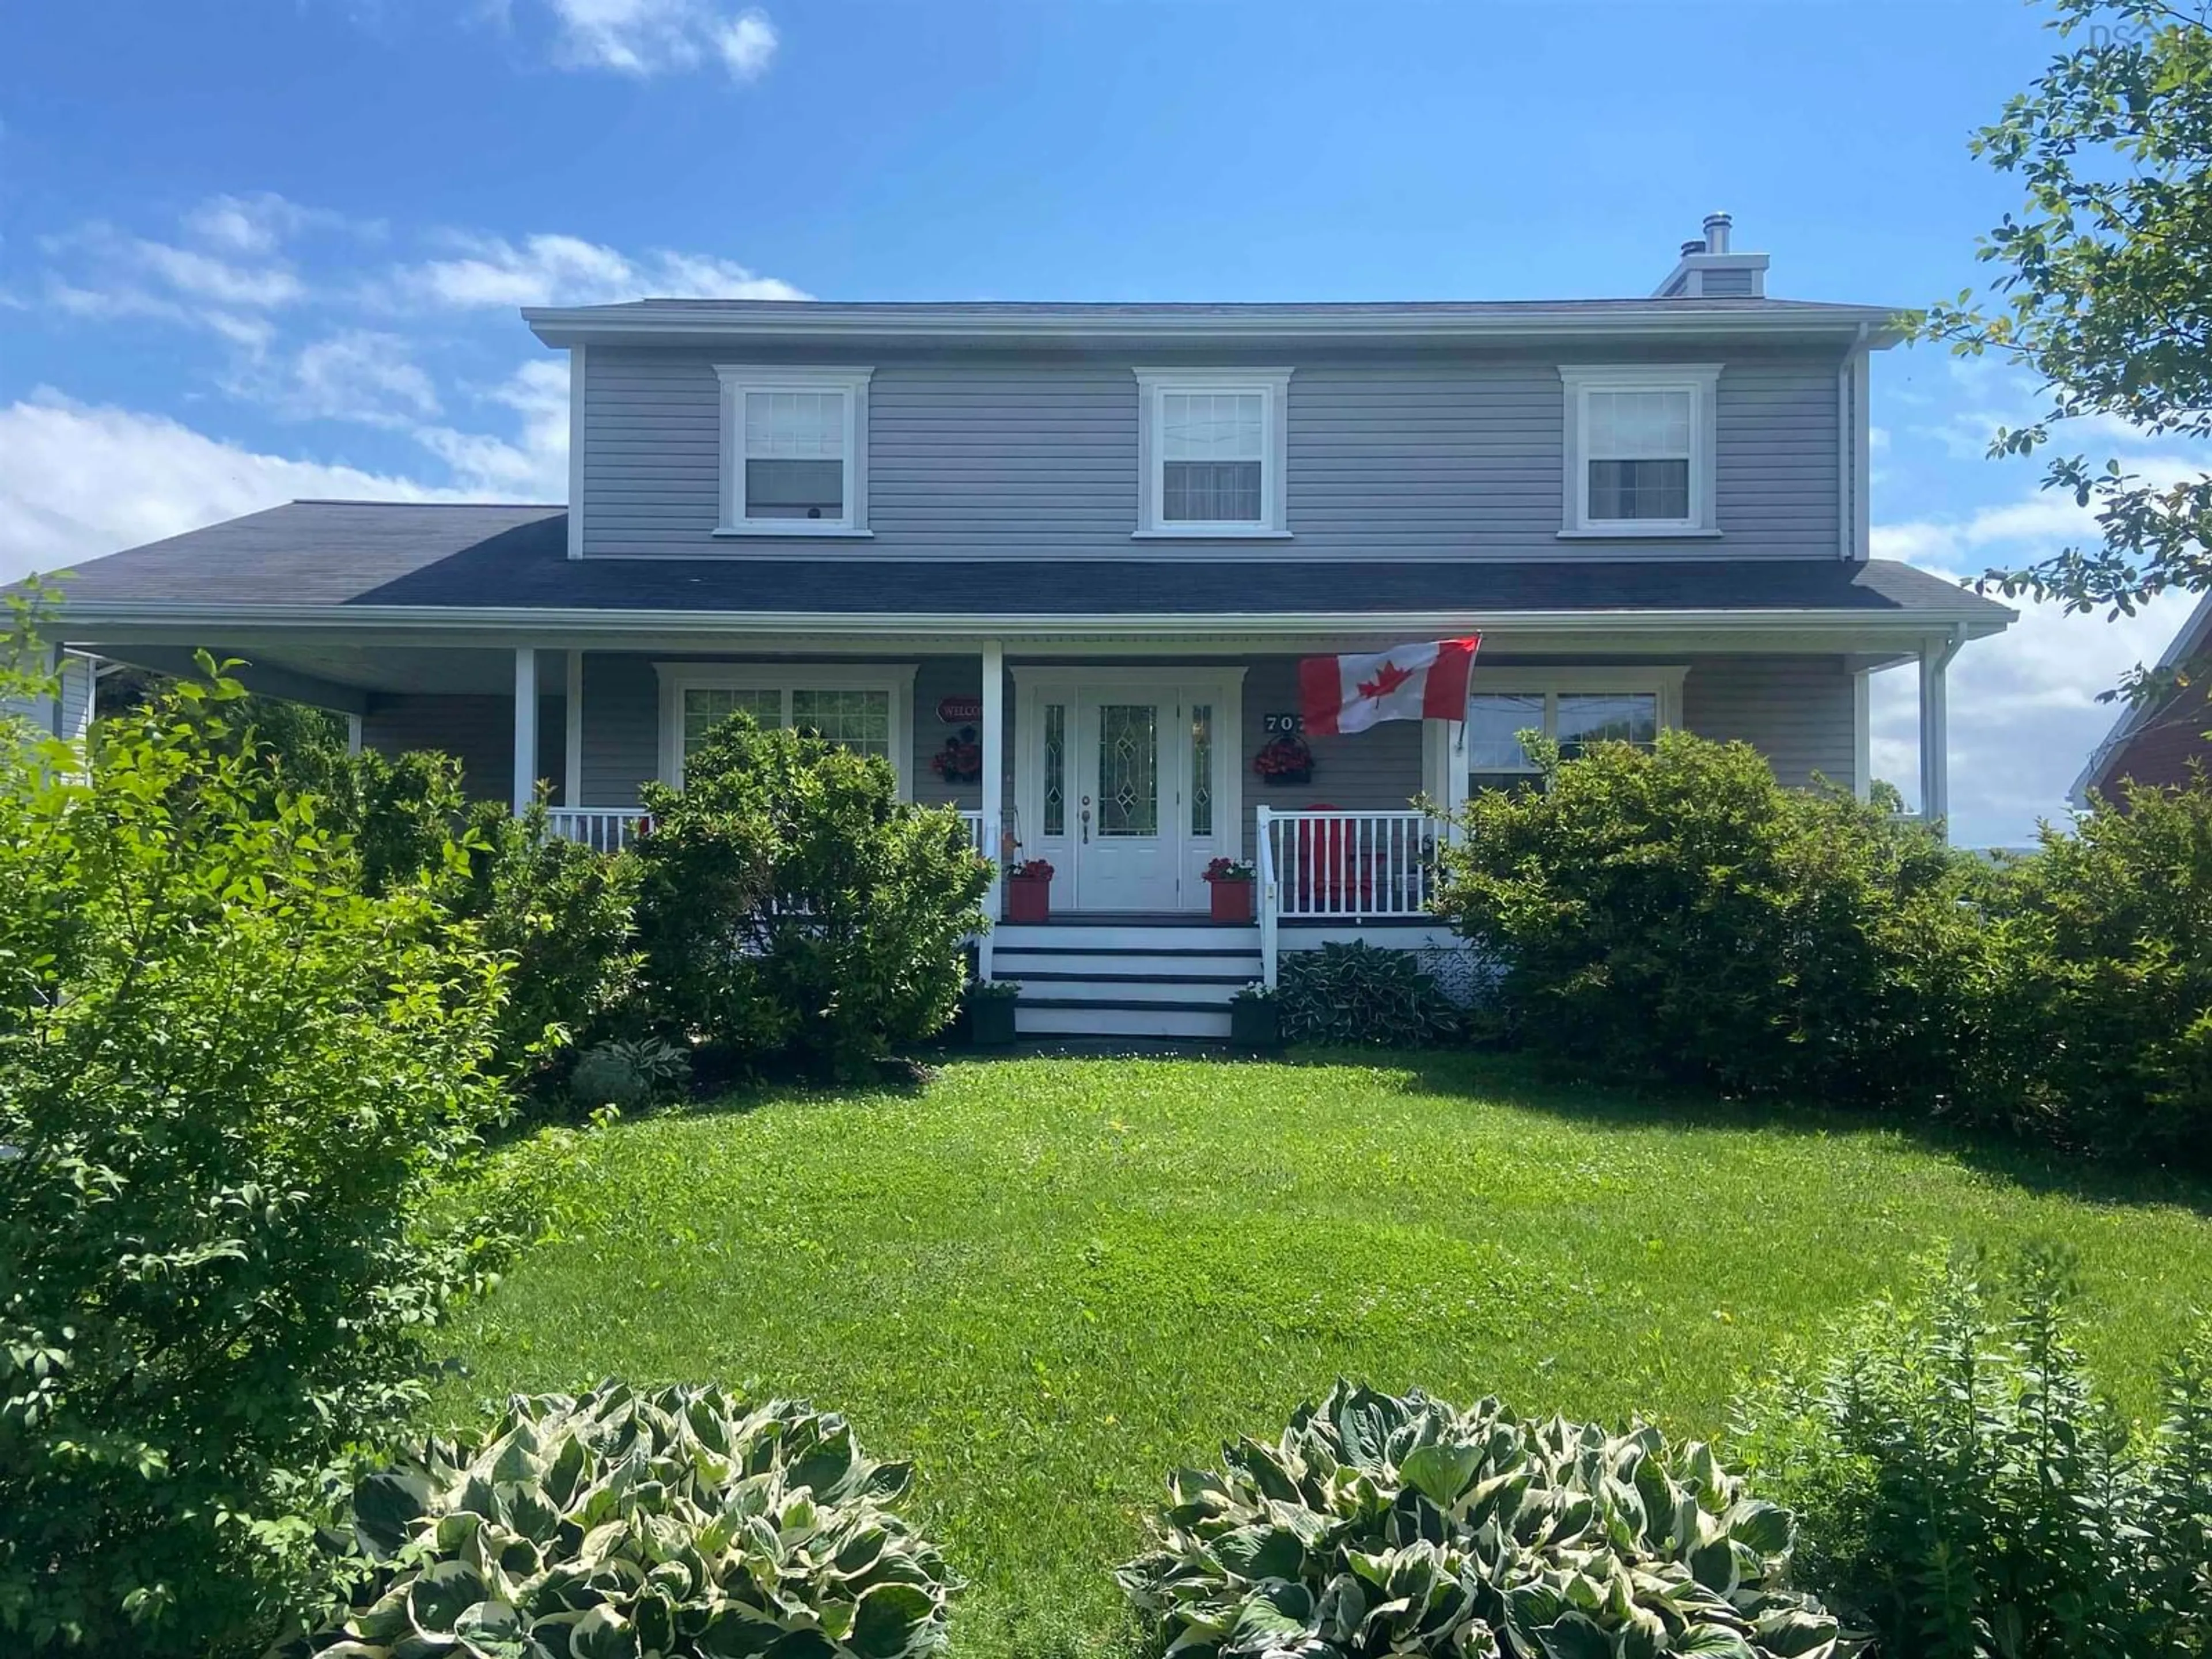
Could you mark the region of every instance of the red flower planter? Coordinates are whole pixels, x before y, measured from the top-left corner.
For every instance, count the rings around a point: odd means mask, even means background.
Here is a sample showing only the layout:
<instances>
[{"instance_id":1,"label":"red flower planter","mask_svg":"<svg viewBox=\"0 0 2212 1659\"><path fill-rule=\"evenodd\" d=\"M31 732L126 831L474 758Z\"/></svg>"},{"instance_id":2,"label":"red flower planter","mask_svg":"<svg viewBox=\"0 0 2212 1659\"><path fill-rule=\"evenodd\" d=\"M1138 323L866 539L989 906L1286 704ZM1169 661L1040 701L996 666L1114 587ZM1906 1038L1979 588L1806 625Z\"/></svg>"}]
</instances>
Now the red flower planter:
<instances>
[{"instance_id":1,"label":"red flower planter","mask_svg":"<svg viewBox=\"0 0 2212 1659\"><path fill-rule=\"evenodd\" d=\"M1008 921L1016 923L1042 923L1048 921L1051 875L1047 873L1040 875L1010 874L1006 882L1008 906Z\"/></svg>"},{"instance_id":2,"label":"red flower planter","mask_svg":"<svg viewBox=\"0 0 2212 1659\"><path fill-rule=\"evenodd\" d=\"M1215 880L1209 883L1211 920L1217 922L1247 924L1254 919L1254 882L1249 880Z\"/></svg>"}]
</instances>

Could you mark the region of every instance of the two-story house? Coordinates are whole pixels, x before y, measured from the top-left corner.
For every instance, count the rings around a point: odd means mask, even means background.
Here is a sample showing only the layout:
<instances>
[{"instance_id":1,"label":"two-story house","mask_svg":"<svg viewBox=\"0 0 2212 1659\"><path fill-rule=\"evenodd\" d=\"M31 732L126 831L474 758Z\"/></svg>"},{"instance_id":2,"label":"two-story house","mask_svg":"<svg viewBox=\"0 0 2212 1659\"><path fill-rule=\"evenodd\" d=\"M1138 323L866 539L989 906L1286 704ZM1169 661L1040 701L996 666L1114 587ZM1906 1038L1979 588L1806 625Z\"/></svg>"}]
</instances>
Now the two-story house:
<instances>
[{"instance_id":1,"label":"two-story house","mask_svg":"<svg viewBox=\"0 0 2212 1659\"><path fill-rule=\"evenodd\" d=\"M455 752L474 792L523 800L549 785L562 832L611 847L629 833L645 780L681 781L690 745L732 709L815 731L889 760L912 799L961 807L981 848L1051 862L1055 927L997 930L983 970L1026 977L1025 1030L1203 1033L1222 1028L1228 990L1273 970L1279 951L1351 930L1419 939L1435 825L1411 807L1527 776L1518 732L1646 741L1668 726L1755 744L1786 782L1869 785L1869 674L1917 662L1923 690L1922 801L1944 814L1943 669L1965 641L2005 628L2011 611L1869 550L1869 354L1894 342L1887 309L1767 298L1765 255L1734 252L1717 215L1650 298L1566 301L1370 304L889 304L656 300L524 313L572 371L568 507L300 501L88 562L65 584L64 643L160 669L184 668L196 646L245 659L258 689L347 712L364 744ZM1299 732L1299 659L1480 633L1465 720L1387 723L1349 737ZM1224 854L1262 864L1257 926L1170 929L1207 907L1200 871Z\"/></svg>"}]
</instances>

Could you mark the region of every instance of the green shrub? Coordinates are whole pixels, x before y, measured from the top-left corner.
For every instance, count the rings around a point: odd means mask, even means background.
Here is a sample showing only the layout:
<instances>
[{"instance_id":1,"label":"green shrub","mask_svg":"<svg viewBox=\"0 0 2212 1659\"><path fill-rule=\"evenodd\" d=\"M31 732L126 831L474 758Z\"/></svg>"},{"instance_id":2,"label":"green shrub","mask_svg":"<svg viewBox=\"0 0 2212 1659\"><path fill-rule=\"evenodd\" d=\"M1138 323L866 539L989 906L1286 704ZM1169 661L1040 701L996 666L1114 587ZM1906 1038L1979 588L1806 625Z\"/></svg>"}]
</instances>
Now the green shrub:
<instances>
[{"instance_id":1,"label":"green shrub","mask_svg":"<svg viewBox=\"0 0 2212 1659\"><path fill-rule=\"evenodd\" d=\"M1754 749L1668 731L1652 749L1599 743L1566 763L1536 739L1550 770L1546 789L1480 793L1467 807L1463 836L1443 850L1442 912L1502 969L1488 1029L1581 1066L1754 1092L1875 1103L1945 1103L1980 1060L1988 976L1986 931L1974 906L1990 879L1977 861L1950 853L1932 836L1836 791L1784 789Z\"/></svg>"},{"instance_id":2,"label":"green shrub","mask_svg":"<svg viewBox=\"0 0 2212 1659\"><path fill-rule=\"evenodd\" d=\"M1781 1588L1793 1527L1787 1512L1752 1498L1704 1444L1672 1448L1650 1427L1617 1436L1564 1421L1524 1424L1492 1400L1465 1413L1418 1394L1401 1400L1339 1383L1320 1407L1301 1407L1276 1446L1244 1440L1224 1451L1224 1472L1175 1474L1155 1548L1116 1575L1139 1610L1158 1623L1169 1652L1201 1659L1286 1655L1337 1659L1401 1655L1563 1659L1570 1656L1750 1655L1820 1659L1838 1650L1838 1625L1814 1601Z\"/></svg>"},{"instance_id":3,"label":"green shrub","mask_svg":"<svg viewBox=\"0 0 2212 1659\"><path fill-rule=\"evenodd\" d=\"M635 947L635 915L639 876L638 862L628 854L608 855L551 834L543 804L535 805L520 819L497 803L477 805L467 817L467 873L440 883L439 893L453 913L478 921L485 945L507 955L514 963L499 1030L498 1058L511 1073L543 1071L571 1046L584 1046L635 1019L640 955Z\"/></svg>"},{"instance_id":4,"label":"green shrub","mask_svg":"<svg viewBox=\"0 0 2212 1659\"><path fill-rule=\"evenodd\" d=\"M240 688L222 680L179 684L106 725L91 779L0 743L0 1625L15 1651L69 1647L100 1654L224 1654L264 1635L275 1609L314 1584L313 1516L349 1479L357 1449L403 1422L421 1397L417 1337L478 1268L476 1217L437 1218L439 1183L503 1103L486 1069L501 999L501 965L419 892L365 896L356 857L307 801L279 789L228 720Z\"/></svg>"},{"instance_id":5,"label":"green shrub","mask_svg":"<svg viewBox=\"0 0 2212 1659\"><path fill-rule=\"evenodd\" d=\"M887 1054L891 1044L927 1037L952 1018L965 978L964 940L984 926L980 901L989 883L989 865L972 851L957 812L900 804L891 767L799 732L762 730L739 714L717 726L687 757L683 790L648 784L644 793L653 827L635 848L642 870L638 914L650 1002L655 1018L705 1038L744 1065L787 1060L831 1074L847 1074Z\"/></svg>"},{"instance_id":6,"label":"green shrub","mask_svg":"<svg viewBox=\"0 0 2212 1659\"><path fill-rule=\"evenodd\" d=\"M611 1104L627 1111L679 1093L690 1081L690 1055L685 1049L659 1038L614 1039L593 1046L580 1055L568 1081L572 1100L586 1109Z\"/></svg>"},{"instance_id":7,"label":"green shrub","mask_svg":"<svg viewBox=\"0 0 2212 1659\"><path fill-rule=\"evenodd\" d=\"M1349 1046L1424 1047L1450 1041L1461 1032L1462 1016L1411 953L1357 942L1331 942L1316 950L1285 952L1279 961L1278 1003L1280 1036L1286 1042Z\"/></svg>"},{"instance_id":8,"label":"green shrub","mask_svg":"<svg viewBox=\"0 0 2212 1659\"><path fill-rule=\"evenodd\" d=\"M2002 922L1998 930L1997 1057L1976 1108L1980 1116L2013 1124L2074 1150L2212 1164L2212 784L2200 777L2185 788L2130 787L2120 806L2101 804L2069 835L2045 826L2037 854L2010 865L1997 884Z\"/></svg>"},{"instance_id":9,"label":"green shrub","mask_svg":"<svg viewBox=\"0 0 2212 1659\"><path fill-rule=\"evenodd\" d=\"M2093 1389L2069 1338L2068 1271L2048 1254L2028 1256L2004 1311L1970 1267L1954 1261L1933 1273L1915 1297L1880 1306L1846 1329L1834 1357L1765 1381L1739 1403L1739 1443L1761 1488L1796 1506L1800 1515L1799 1575L1842 1613L1878 1632L1883 1650L1943 1659L2054 1659L2074 1655L2200 1656L2212 1649L2212 1337L2201 1334L2174 1370L2165 1425L2141 1437Z\"/></svg>"},{"instance_id":10,"label":"green shrub","mask_svg":"<svg viewBox=\"0 0 2212 1659\"><path fill-rule=\"evenodd\" d=\"M350 1613L292 1650L335 1659L406 1659L406 1656L666 1656L670 1658L919 1659L943 1650L950 1583L939 1553L883 1505L904 1490L908 1469L863 1458L843 1419L781 1401L748 1409L713 1388L671 1387L644 1396L611 1382L577 1401L561 1395L516 1400L484 1438L441 1443L364 1480L354 1497L353 1524L359 1549L375 1566Z\"/></svg>"}]
</instances>

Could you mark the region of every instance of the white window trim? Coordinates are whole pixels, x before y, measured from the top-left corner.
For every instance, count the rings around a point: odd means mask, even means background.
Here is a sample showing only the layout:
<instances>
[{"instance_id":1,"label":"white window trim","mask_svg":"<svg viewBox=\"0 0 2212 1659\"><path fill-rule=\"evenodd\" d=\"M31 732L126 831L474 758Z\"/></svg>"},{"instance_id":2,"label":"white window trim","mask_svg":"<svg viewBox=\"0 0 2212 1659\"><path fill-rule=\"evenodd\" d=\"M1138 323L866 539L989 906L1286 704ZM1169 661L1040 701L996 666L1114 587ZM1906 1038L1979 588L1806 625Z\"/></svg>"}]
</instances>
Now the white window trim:
<instances>
[{"instance_id":1,"label":"white window trim","mask_svg":"<svg viewBox=\"0 0 2212 1659\"><path fill-rule=\"evenodd\" d=\"M1715 363L1612 366L1569 365L1559 367L1565 403L1563 431L1564 538L1619 539L1639 538L1719 538L1716 511L1717 386L1722 366ZM1589 510L1589 471L1583 459L1587 443L1589 398L1593 392L1684 390L1694 395L1689 473L1689 517L1676 520L1592 520Z\"/></svg>"},{"instance_id":2,"label":"white window trim","mask_svg":"<svg viewBox=\"0 0 2212 1659\"><path fill-rule=\"evenodd\" d=\"M869 538L867 524L868 392L873 368L832 368L715 364L720 387L721 490L717 536ZM744 398L753 392L840 391L845 397L843 517L838 520L747 519L744 515Z\"/></svg>"},{"instance_id":3,"label":"white window trim","mask_svg":"<svg viewBox=\"0 0 2212 1659\"><path fill-rule=\"evenodd\" d=\"M683 713L684 693L693 690L776 689L784 695L784 720L789 721L793 691L804 689L883 690L890 694L890 759L897 781L899 799L912 800L914 684L919 665L659 661L653 665L659 682L659 770L661 782L681 788L683 779Z\"/></svg>"},{"instance_id":4,"label":"white window trim","mask_svg":"<svg viewBox=\"0 0 2212 1659\"><path fill-rule=\"evenodd\" d=\"M1138 386L1139 476L1138 523L1132 539L1287 539L1286 514L1287 388L1294 369L1138 368L1133 371ZM1164 395L1169 392L1259 393L1262 398L1261 519L1255 523L1167 522L1164 518L1164 459L1160 440Z\"/></svg>"}]
</instances>

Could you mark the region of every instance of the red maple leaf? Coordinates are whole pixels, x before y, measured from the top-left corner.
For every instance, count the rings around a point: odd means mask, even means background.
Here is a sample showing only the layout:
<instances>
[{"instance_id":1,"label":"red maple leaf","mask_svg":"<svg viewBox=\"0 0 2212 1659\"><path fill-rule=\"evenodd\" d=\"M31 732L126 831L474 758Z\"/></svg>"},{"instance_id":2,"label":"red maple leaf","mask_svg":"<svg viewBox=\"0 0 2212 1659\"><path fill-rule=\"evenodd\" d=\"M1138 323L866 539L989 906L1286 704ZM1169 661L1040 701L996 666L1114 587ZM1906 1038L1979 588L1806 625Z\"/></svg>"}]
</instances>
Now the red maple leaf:
<instances>
[{"instance_id":1,"label":"red maple leaf","mask_svg":"<svg viewBox=\"0 0 2212 1659\"><path fill-rule=\"evenodd\" d=\"M1413 677L1413 671L1398 667L1386 658L1373 681L1358 683L1357 690L1362 699L1380 701Z\"/></svg>"}]
</instances>

